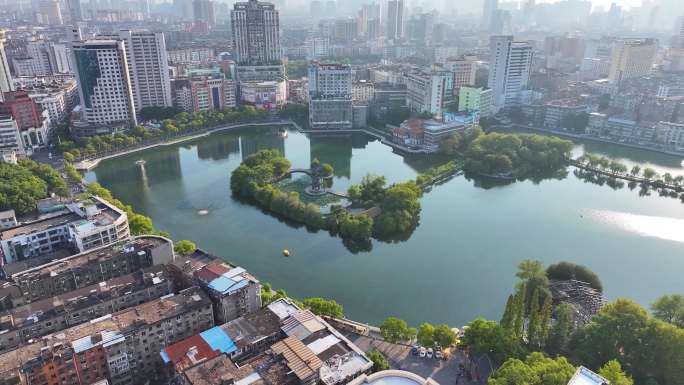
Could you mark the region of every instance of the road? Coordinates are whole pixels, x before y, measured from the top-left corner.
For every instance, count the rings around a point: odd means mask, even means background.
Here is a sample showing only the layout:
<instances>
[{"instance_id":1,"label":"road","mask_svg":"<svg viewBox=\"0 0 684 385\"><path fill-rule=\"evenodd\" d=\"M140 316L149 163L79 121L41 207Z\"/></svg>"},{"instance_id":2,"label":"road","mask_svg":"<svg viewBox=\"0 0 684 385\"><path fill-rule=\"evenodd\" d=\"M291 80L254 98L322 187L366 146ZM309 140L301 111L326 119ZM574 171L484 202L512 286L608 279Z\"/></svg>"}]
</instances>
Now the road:
<instances>
[{"instance_id":1,"label":"road","mask_svg":"<svg viewBox=\"0 0 684 385\"><path fill-rule=\"evenodd\" d=\"M420 358L411 354L408 346L389 343L381 340L348 332L344 332L345 336L365 352L377 350L384 354L393 369L405 370L419 375L425 378L430 377L441 385L475 385L475 382L468 381L464 378L459 378L459 365L465 363L465 358L462 353L458 352L447 360L440 360L433 358Z\"/></svg>"}]
</instances>

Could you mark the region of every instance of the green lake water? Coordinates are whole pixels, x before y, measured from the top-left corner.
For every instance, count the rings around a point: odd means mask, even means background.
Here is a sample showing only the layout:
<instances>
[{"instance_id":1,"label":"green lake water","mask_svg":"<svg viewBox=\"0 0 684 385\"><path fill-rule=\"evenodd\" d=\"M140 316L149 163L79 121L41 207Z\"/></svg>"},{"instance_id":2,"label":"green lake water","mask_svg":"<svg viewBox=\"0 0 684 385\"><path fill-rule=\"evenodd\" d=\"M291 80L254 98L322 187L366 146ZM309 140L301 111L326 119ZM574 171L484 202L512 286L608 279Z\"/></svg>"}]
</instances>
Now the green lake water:
<instances>
[{"instance_id":1,"label":"green lake water","mask_svg":"<svg viewBox=\"0 0 684 385\"><path fill-rule=\"evenodd\" d=\"M295 167L306 167L314 157L335 167L334 189L344 191L368 173L384 175L390 183L411 179L430 164L419 158L407 158L394 153L392 149L362 134L351 136L308 136L291 130L286 136L281 129L252 129L216 134L180 144L161 147L105 161L86 175L88 181L98 181L135 210L153 218L156 227L169 232L176 239L191 239L204 249L249 270L260 279L299 298L318 296L332 298L343 304L347 317L377 324L388 316L397 316L415 325L423 321L444 322L457 327L480 315L497 320L515 283L516 264L524 258L541 260L547 264L565 260L587 265L601 276L609 300L625 295L646 306L661 294L684 293L684 205L677 199L640 195L638 189L619 189L587 183L571 173L561 180L527 181L483 189L482 184L461 176L435 188L421 199L422 211L419 225L407 241L396 243L374 241L370 252L352 253L336 238L323 231L313 233L292 225L232 198L229 186L230 174L244 157L260 149L276 148L282 151ZM681 158L603 144L577 144L575 154L590 151L655 168L662 173L684 174ZM281 250L289 249L292 257L284 258ZM204 208L210 212L204 217L196 213ZM142 167L135 162L142 158L146 164Z\"/></svg>"}]
</instances>

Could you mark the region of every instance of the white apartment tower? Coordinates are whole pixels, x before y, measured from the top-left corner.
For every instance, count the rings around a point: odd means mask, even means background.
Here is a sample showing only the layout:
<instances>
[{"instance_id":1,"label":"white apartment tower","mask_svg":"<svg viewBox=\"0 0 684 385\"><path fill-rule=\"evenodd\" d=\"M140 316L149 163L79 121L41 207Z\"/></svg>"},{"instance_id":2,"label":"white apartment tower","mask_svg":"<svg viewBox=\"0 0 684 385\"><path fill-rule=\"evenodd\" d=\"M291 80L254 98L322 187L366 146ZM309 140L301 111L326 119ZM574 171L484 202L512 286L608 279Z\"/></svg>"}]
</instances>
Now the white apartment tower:
<instances>
[{"instance_id":1,"label":"white apartment tower","mask_svg":"<svg viewBox=\"0 0 684 385\"><path fill-rule=\"evenodd\" d=\"M352 71L350 65L330 64L323 64L316 62L312 62L309 67L309 88L310 124L312 129L349 129L353 127L352 88Z\"/></svg>"},{"instance_id":2,"label":"white apartment tower","mask_svg":"<svg viewBox=\"0 0 684 385\"><path fill-rule=\"evenodd\" d=\"M492 89L494 96L493 112L495 113L504 108L511 107L520 104L523 93L527 90L530 75L533 56L533 49L531 43L527 41L514 41L512 36L492 36L490 39L490 54L488 88Z\"/></svg>"},{"instance_id":3,"label":"white apartment tower","mask_svg":"<svg viewBox=\"0 0 684 385\"><path fill-rule=\"evenodd\" d=\"M609 74L609 79L611 83L617 84L626 79L647 75L651 72L657 50L657 40L648 38L646 39L619 39L613 44Z\"/></svg>"},{"instance_id":4,"label":"white apartment tower","mask_svg":"<svg viewBox=\"0 0 684 385\"><path fill-rule=\"evenodd\" d=\"M249 0L248 2L236 2L231 14L232 29L236 61L239 66L257 66L281 64L281 49L279 35L279 13L272 3Z\"/></svg>"},{"instance_id":5,"label":"white apartment tower","mask_svg":"<svg viewBox=\"0 0 684 385\"><path fill-rule=\"evenodd\" d=\"M133 96L125 51L124 41L118 40L87 40L73 42L72 51L74 65L79 88L79 93L84 122L90 125L99 126L119 124L133 126L137 124L136 115L133 103Z\"/></svg>"},{"instance_id":6,"label":"white apartment tower","mask_svg":"<svg viewBox=\"0 0 684 385\"><path fill-rule=\"evenodd\" d=\"M168 67L168 56L163 33L140 31L121 30L118 34L97 36L98 39L109 40L121 40L124 44L133 97L134 106L136 111L146 107L172 107L171 84Z\"/></svg>"}]
</instances>

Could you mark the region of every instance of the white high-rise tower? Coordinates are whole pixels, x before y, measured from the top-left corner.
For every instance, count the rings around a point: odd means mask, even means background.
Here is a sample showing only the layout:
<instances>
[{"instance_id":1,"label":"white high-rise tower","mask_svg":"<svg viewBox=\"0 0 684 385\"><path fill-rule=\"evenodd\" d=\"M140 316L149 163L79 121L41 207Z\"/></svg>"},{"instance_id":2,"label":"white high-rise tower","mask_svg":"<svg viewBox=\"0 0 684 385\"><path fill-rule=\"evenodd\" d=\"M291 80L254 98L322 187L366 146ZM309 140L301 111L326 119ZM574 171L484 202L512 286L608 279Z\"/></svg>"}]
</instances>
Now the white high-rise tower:
<instances>
[{"instance_id":1,"label":"white high-rise tower","mask_svg":"<svg viewBox=\"0 0 684 385\"><path fill-rule=\"evenodd\" d=\"M492 36L490 39L490 54L488 87L492 89L494 98L494 103L493 110L497 112L502 109L520 104L523 95L523 91L527 90L530 75L533 56L533 49L531 43L527 41L514 41L512 36Z\"/></svg>"}]
</instances>

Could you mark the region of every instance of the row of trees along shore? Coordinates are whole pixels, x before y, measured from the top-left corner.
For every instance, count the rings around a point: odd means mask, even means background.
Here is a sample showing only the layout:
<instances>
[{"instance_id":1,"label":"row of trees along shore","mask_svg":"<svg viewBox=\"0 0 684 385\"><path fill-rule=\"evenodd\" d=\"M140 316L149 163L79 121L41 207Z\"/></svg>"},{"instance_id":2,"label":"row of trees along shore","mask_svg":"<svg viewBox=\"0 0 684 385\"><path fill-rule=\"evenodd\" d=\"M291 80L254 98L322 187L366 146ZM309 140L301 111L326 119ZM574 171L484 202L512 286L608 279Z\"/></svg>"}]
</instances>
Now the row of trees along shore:
<instances>
[{"instance_id":1,"label":"row of trees along shore","mask_svg":"<svg viewBox=\"0 0 684 385\"><path fill-rule=\"evenodd\" d=\"M606 305L586 324L576 327L573 307L563 302L554 304L548 290L549 279L557 280L576 279L585 281L598 291L603 289L598 277L585 267L567 263L552 265L545 269L540 261L521 261L517 275L519 280L514 293L509 297L501 322L477 318L469 324L460 342L473 357L487 353L499 368L489 380L489 384L565 385L573 374L576 365L584 365L606 377L612 385L676 385L681 383L684 371L684 297L677 295L661 297L652 306L652 314L631 300L621 299Z\"/></svg>"},{"instance_id":2,"label":"row of trees along shore","mask_svg":"<svg viewBox=\"0 0 684 385\"><path fill-rule=\"evenodd\" d=\"M259 121L268 117L268 112L249 106L244 106L217 111L190 112L179 112L174 108L157 108L153 111L140 111L148 119L159 121L157 128L138 126L125 132L112 135L102 135L78 139L71 138L67 131L68 124L59 131L57 150L63 154L65 160L71 162L81 158L109 152L128 149L137 145L142 145L183 135L187 135L200 132L206 129L228 124L246 123Z\"/></svg>"}]
</instances>

